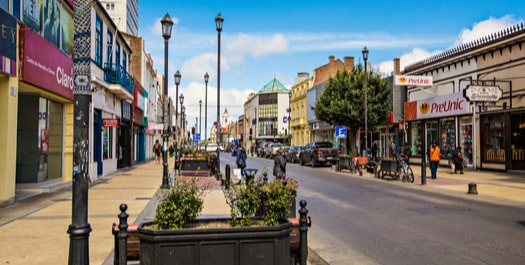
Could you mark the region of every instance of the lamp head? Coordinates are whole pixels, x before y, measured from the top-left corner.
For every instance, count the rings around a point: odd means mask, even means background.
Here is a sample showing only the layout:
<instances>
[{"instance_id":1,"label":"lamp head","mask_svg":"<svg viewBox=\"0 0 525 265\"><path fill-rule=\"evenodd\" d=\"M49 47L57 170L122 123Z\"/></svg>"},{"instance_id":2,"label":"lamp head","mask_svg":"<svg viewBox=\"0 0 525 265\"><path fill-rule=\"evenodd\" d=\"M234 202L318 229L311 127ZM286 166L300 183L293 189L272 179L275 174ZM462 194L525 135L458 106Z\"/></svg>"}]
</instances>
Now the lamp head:
<instances>
[{"instance_id":1,"label":"lamp head","mask_svg":"<svg viewBox=\"0 0 525 265\"><path fill-rule=\"evenodd\" d=\"M181 78L181 74L178 69L174 75L175 84L178 86L180 84Z\"/></svg>"},{"instance_id":2,"label":"lamp head","mask_svg":"<svg viewBox=\"0 0 525 265\"><path fill-rule=\"evenodd\" d=\"M173 24L173 21L167 12L166 15L162 18L161 22L162 28L162 34L165 40L169 39L171 37L171 33Z\"/></svg>"},{"instance_id":3,"label":"lamp head","mask_svg":"<svg viewBox=\"0 0 525 265\"><path fill-rule=\"evenodd\" d=\"M209 79L209 74L206 72L204 76L205 83L208 83Z\"/></svg>"},{"instance_id":4,"label":"lamp head","mask_svg":"<svg viewBox=\"0 0 525 265\"><path fill-rule=\"evenodd\" d=\"M182 105L184 101L184 97L182 93L181 93L179 97L180 104Z\"/></svg>"},{"instance_id":5,"label":"lamp head","mask_svg":"<svg viewBox=\"0 0 525 265\"><path fill-rule=\"evenodd\" d=\"M362 51L363 60L366 62L368 59L369 50L368 50L366 46L365 46Z\"/></svg>"},{"instance_id":6,"label":"lamp head","mask_svg":"<svg viewBox=\"0 0 525 265\"><path fill-rule=\"evenodd\" d=\"M218 32L221 32L222 30L223 23L224 19L220 13L216 16L215 20L216 24L216 28Z\"/></svg>"}]
</instances>

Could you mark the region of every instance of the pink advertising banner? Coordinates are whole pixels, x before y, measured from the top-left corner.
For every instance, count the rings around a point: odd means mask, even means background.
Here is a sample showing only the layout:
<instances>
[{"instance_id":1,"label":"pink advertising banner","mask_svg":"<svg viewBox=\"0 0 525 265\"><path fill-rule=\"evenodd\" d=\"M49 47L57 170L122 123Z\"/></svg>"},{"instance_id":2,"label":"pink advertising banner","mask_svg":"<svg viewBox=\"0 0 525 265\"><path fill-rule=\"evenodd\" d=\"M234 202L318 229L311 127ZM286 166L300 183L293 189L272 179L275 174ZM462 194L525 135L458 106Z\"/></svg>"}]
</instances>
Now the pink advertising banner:
<instances>
[{"instance_id":1,"label":"pink advertising banner","mask_svg":"<svg viewBox=\"0 0 525 265\"><path fill-rule=\"evenodd\" d=\"M23 45L20 55L22 64L22 79L27 82L33 84L51 92L72 100L73 98L73 60L67 56L54 46L32 30L26 26L20 28L20 35Z\"/></svg>"}]
</instances>

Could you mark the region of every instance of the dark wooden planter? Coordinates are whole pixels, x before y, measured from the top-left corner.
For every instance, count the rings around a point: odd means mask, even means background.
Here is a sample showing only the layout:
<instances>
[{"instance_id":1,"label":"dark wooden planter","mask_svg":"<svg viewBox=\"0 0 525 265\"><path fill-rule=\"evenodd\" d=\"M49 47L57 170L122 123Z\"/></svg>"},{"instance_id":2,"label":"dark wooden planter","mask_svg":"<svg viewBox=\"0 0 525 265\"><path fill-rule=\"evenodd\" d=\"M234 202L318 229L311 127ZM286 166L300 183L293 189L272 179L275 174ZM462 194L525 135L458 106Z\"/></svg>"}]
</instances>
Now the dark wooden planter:
<instances>
[{"instance_id":1,"label":"dark wooden planter","mask_svg":"<svg viewBox=\"0 0 525 265\"><path fill-rule=\"evenodd\" d=\"M138 236L140 240L140 265L182 264L189 265L195 264L204 265L208 264L223 265L239 264L270 265L290 265L290 233L293 225L284 218L279 226L240 227L230 228L190 229L168 230L155 230L147 228L152 222L141 224L138 229ZM197 222L229 221L229 219L205 219Z\"/></svg>"},{"instance_id":2,"label":"dark wooden planter","mask_svg":"<svg viewBox=\"0 0 525 265\"><path fill-rule=\"evenodd\" d=\"M208 160L204 159L198 159L182 158L180 161L181 165L180 163L181 176L210 176L211 174L210 162Z\"/></svg>"}]
</instances>

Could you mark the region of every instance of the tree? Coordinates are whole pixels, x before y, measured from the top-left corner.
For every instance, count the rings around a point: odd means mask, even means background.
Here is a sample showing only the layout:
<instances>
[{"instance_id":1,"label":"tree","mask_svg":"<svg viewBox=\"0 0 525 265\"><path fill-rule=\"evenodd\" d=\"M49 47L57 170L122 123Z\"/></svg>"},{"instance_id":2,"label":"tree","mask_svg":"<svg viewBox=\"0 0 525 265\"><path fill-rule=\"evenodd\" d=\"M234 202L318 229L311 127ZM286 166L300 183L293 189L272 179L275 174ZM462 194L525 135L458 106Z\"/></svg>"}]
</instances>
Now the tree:
<instances>
[{"instance_id":1,"label":"tree","mask_svg":"<svg viewBox=\"0 0 525 265\"><path fill-rule=\"evenodd\" d=\"M343 125L349 127L353 132L349 141L355 143L355 136L359 128L364 128L365 123L364 106L364 70L362 65L358 65L352 72L345 71L338 71L336 75L330 78L324 86L324 90L312 109L318 119L327 122L332 125ZM371 71L367 73L368 119L368 129L375 132L376 127L387 118L392 108L390 84L379 75Z\"/></svg>"}]
</instances>

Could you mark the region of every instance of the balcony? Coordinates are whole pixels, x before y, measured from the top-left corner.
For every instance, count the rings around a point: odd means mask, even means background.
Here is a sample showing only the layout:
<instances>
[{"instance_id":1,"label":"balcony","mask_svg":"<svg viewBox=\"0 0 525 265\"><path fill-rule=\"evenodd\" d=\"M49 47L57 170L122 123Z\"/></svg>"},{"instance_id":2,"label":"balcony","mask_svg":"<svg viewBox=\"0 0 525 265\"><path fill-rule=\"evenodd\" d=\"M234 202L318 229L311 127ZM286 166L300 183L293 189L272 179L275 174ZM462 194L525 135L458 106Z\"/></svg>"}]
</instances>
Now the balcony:
<instances>
[{"instance_id":1,"label":"balcony","mask_svg":"<svg viewBox=\"0 0 525 265\"><path fill-rule=\"evenodd\" d=\"M133 79L130 74L125 71L120 65L106 63L104 66L104 81L110 84L109 89L110 90L121 98L133 98Z\"/></svg>"}]
</instances>

